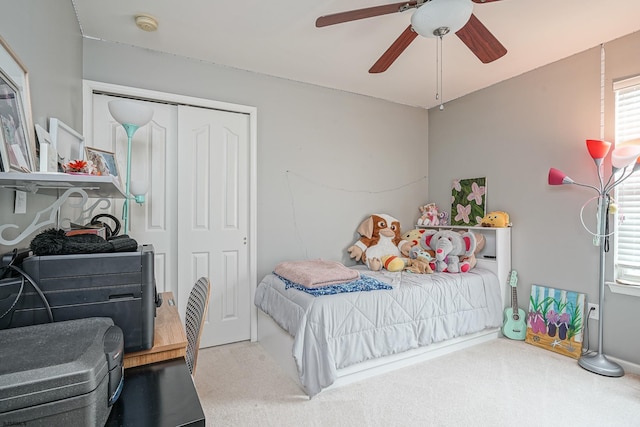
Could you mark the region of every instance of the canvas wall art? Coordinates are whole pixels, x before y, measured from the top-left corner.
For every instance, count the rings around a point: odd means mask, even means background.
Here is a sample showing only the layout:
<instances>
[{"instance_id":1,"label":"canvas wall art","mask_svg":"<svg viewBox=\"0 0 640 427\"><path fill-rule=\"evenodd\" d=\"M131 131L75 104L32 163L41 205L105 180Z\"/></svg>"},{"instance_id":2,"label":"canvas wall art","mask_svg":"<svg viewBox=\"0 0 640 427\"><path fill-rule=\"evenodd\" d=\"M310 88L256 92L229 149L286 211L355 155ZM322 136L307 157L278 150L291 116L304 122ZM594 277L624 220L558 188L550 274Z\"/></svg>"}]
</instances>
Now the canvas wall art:
<instances>
[{"instance_id":1,"label":"canvas wall art","mask_svg":"<svg viewBox=\"0 0 640 427\"><path fill-rule=\"evenodd\" d=\"M527 323L526 342L564 355L578 359L581 356L583 337L585 294L570 291L551 288L538 285L532 285Z\"/></svg>"},{"instance_id":2,"label":"canvas wall art","mask_svg":"<svg viewBox=\"0 0 640 427\"><path fill-rule=\"evenodd\" d=\"M472 226L479 225L486 212L486 198L487 192L486 181L486 177L476 178L454 180L452 190L452 203L450 219L452 225L457 225Z\"/></svg>"}]
</instances>

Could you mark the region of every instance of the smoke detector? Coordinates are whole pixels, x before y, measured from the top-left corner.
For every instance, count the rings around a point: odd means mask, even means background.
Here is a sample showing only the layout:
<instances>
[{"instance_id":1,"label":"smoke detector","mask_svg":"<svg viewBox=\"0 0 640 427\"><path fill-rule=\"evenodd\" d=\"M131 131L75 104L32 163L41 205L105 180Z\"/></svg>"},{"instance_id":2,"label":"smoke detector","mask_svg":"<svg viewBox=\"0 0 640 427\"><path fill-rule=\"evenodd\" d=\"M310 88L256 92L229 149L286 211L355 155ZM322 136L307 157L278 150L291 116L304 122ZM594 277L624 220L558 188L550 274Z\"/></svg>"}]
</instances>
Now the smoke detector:
<instances>
[{"instance_id":1,"label":"smoke detector","mask_svg":"<svg viewBox=\"0 0 640 427\"><path fill-rule=\"evenodd\" d=\"M144 14L140 14L135 16L135 22L137 27L144 31L151 32L158 30L158 24L157 20L153 16Z\"/></svg>"}]
</instances>

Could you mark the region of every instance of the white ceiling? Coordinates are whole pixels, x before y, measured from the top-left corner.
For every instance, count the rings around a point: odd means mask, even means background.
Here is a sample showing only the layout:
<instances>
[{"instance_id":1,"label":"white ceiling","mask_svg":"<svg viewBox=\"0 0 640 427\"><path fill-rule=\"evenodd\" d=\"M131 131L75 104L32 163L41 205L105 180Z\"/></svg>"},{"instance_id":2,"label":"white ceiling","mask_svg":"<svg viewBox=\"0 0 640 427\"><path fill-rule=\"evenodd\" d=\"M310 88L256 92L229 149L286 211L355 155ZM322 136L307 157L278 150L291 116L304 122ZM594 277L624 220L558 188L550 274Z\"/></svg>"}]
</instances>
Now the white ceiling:
<instances>
[{"instance_id":1,"label":"white ceiling","mask_svg":"<svg viewBox=\"0 0 640 427\"><path fill-rule=\"evenodd\" d=\"M408 105L430 108L439 104L436 98L436 39L417 37L384 74L369 74L368 70L409 24L412 10L319 28L314 27L318 16L398 2L381 0L342 0L322 1L288 0L108 0L73 0L84 36L146 48L288 79L370 96ZM503 0L484 4L474 4L473 13L509 51L505 56L489 64L482 64L453 33L443 38L443 88L441 95L445 102L601 44L640 30L640 0ZM141 12L157 17L160 26L156 32L144 32L135 26L133 17Z\"/></svg>"}]
</instances>

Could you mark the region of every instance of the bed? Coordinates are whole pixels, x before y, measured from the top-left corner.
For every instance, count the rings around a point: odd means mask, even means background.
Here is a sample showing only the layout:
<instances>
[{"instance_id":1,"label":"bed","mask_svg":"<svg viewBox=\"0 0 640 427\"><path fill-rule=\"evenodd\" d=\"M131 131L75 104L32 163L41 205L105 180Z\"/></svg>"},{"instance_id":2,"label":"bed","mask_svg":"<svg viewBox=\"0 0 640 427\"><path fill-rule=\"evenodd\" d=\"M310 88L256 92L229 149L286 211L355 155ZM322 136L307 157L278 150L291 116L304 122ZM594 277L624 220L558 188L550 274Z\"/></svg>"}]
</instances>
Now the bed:
<instances>
[{"instance_id":1,"label":"bed","mask_svg":"<svg viewBox=\"0 0 640 427\"><path fill-rule=\"evenodd\" d=\"M390 289L380 289L363 292L348 292L331 295L314 296L293 287L287 287L287 283L275 274L267 274L257 287L254 301L258 309L258 339L263 346L298 383L310 398L326 389L447 353L498 337L506 295L506 276L510 268L510 229L480 229L485 235L488 243L483 253L479 254L478 265L468 273L453 274L449 273L417 274L406 272L373 272L362 266L354 266L360 273L386 283Z\"/></svg>"}]
</instances>

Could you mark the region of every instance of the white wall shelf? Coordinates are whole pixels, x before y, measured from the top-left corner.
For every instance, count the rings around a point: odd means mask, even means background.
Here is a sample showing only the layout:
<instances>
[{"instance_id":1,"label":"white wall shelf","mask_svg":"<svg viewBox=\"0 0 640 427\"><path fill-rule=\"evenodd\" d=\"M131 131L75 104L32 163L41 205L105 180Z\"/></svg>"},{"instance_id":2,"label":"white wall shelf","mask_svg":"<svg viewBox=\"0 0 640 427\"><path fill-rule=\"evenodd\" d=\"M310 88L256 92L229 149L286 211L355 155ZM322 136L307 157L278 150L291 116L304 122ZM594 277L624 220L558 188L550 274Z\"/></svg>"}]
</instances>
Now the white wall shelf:
<instances>
[{"instance_id":1,"label":"white wall shelf","mask_svg":"<svg viewBox=\"0 0 640 427\"><path fill-rule=\"evenodd\" d=\"M33 193L53 195L55 196L59 195L59 190L66 190L74 188L84 190L89 197L100 198L124 198L126 194L121 190L118 178L111 176L77 175L62 173L31 173L9 172L0 172L0 187L12 190L23 191Z\"/></svg>"},{"instance_id":2,"label":"white wall shelf","mask_svg":"<svg viewBox=\"0 0 640 427\"><path fill-rule=\"evenodd\" d=\"M92 215L93 210L102 200L116 198L126 198L120 187L119 180L112 176L77 175L62 173L36 173L0 172L0 187L12 191L22 191L37 194L55 196L55 200L46 208L35 213L32 223L14 237L7 237L7 235L15 235L21 228L15 224L0 224L0 244L10 246L18 245L33 233L46 226L57 225L59 209L68 199L72 198L74 207L81 208L80 217ZM86 208L89 198L100 199Z\"/></svg>"},{"instance_id":3,"label":"white wall shelf","mask_svg":"<svg viewBox=\"0 0 640 427\"><path fill-rule=\"evenodd\" d=\"M510 301L511 290L508 286L508 277L512 268L511 263L511 227L501 228L474 226L459 226L447 225L443 226L415 225L415 228L453 230L457 231L468 230L474 233L481 233L485 238L485 247L476 255L478 266L489 269L497 274L502 290L503 301Z\"/></svg>"}]
</instances>

